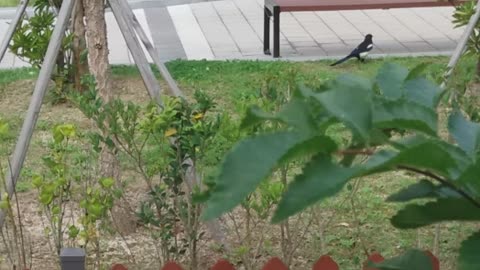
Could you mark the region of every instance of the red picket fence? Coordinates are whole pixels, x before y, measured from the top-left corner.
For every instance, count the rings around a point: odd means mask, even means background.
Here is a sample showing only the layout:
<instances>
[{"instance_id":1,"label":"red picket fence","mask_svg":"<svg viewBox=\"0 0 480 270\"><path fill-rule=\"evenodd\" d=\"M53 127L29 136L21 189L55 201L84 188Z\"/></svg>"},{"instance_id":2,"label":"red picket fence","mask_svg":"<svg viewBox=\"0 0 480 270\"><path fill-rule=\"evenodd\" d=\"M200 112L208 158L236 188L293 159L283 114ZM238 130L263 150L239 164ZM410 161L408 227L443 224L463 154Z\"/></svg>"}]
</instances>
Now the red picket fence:
<instances>
[{"instance_id":1,"label":"red picket fence","mask_svg":"<svg viewBox=\"0 0 480 270\"><path fill-rule=\"evenodd\" d=\"M328 255L322 255L316 262L312 267L312 270L339 270L338 264ZM263 267L262 270L289 270L285 264L277 257L274 257L267 262ZM226 260L222 259L218 260L216 264L212 266L209 270L236 270L233 264ZM369 261L378 263L384 260L384 258L381 254L377 253L372 253L367 259L364 264L363 270L375 270L375 268L370 268L366 266ZM431 259L433 267L432 270L440 270L439 261L437 257L433 255L430 251L424 251ZM175 262L169 262L160 270L185 270L180 265ZM128 270L128 268L120 264L115 264L111 270Z\"/></svg>"}]
</instances>

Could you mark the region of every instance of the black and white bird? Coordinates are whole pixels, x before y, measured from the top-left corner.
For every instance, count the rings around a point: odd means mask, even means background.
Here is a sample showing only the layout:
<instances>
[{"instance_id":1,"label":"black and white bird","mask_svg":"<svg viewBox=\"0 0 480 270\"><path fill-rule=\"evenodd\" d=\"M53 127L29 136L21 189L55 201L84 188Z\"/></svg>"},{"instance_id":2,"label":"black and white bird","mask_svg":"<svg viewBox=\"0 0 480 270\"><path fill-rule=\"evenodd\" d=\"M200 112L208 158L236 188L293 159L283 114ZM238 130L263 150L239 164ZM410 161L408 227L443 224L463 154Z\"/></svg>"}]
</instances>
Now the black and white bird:
<instances>
[{"instance_id":1,"label":"black and white bird","mask_svg":"<svg viewBox=\"0 0 480 270\"><path fill-rule=\"evenodd\" d=\"M368 53L372 50L373 46L373 42L372 40L373 36L371 34L367 34L365 37L364 41L357 46L350 54L334 63L330 66L334 66L344 62L351 58L355 57L359 60L363 62L368 55Z\"/></svg>"}]
</instances>

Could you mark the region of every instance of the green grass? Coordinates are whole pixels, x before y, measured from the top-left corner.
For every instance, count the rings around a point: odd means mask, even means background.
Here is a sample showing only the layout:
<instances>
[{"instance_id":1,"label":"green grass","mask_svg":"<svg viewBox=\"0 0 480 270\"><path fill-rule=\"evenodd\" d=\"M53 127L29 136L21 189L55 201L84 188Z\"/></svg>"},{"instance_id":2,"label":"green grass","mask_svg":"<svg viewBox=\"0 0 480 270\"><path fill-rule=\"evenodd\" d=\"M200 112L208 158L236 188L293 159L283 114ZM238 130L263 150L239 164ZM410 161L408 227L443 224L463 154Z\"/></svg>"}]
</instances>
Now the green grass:
<instances>
[{"instance_id":1,"label":"green grass","mask_svg":"<svg viewBox=\"0 0 480 270\"><path fill-rule=\"evenodd\" d=\"M427 69L428 78L439 80L449 59L445 57L419 57L417 58L396 58L371 60L364 64L352 61L335 68L329 66L330 61L303 62L225 61L173 61L166 64L181 88L190 94L197 89L201 89L213 96L219 105L219 110L230 112L232 116L240 117L243 113L244 106L251 98L255 99L258 92L269 79L274 78L278 79L280 87L285 86L288 74L294 71L298 74L295 80L312 87L317 87L341 73L347 72L372 77L386 61L393 61L411 68L418 64L426 62L430 64ZM338 196L319 205L320 213L334 213L334 219L323 237L326 249L321 252L332 254L341 265L341 269L361 269L359 265L364 259L363 249L380 251L385 257L397 255L403 249L414 246L417 240L417 232L413 230L396 230L389 224L389 219L403 204L388 204L384 202L386 196L415 181L411 175L400 173L378 175L361 180L352 205L352 200L348 200L350 192L347 188ZM36 160L44 145L45 135L55 124L64 121L71 121L70 114L76 113L69 107L53 107L45 102L36 132L43 135L34 137L29 154L25 175L39 167ZM442 269L455 269L456 250L463 239L477 227L468 224L449 223L442 225L442 232L439 256L441 260ZM23 98L30 98L32 88L23 89L21 81L34 79L39 72L32 69L16 69L14 70L0 70L0 102L3 94L8 95L7 91L21 91ZM4 116L9 120L14 131L9 140L12 144L21 124L21 111L11 104L0 103L0 116ZM464 59L452 77L452 86L458 86L471 79L475 70L474 59ZM301 256L312 261L320 255L321 235L316 235L317 231L313 231L311 236L302 247ZM138 70L131 66L112 66L114 80L139 80ZM433 227L428 227L419 231L419 240L422 248L431 248L433 240ZM140 81L131 95L145 95L143 87ZM20 187L22 191L31 189L28 181L22 181ZM0 158L8 152L1 146Z\"/></svg>"},{"instance_id":2,"label":"green grass","mask_svg":"<svg viewBox=\"0 0 480 270\"><path fill-rule=\"evenodd\" d=\"M16 7L20 4L20 0L0 0L0 8L5 7ZM32 6L34 2L34 0L30 0L28 4L28 6Z\"/></svg>"}]
</instances>

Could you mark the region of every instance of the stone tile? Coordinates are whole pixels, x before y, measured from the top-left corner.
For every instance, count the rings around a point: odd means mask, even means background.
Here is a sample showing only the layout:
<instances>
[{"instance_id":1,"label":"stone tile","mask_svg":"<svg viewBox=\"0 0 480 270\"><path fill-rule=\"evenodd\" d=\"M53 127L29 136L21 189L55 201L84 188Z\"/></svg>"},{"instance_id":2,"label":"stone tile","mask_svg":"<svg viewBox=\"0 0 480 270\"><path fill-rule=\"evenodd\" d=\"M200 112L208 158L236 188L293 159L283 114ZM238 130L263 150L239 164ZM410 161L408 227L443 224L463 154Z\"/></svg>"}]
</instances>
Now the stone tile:
<instances>
[{"instance_id":1,"label":"stone tile","mask_svg":"<svg viewBox=\"0 0 480 270\"><path fill-rule=\"evenodd\" d=\"M167 8L174 24L176 30L180 39L185 50L186 55L188 59L214 59L214 56L207 41L190 8L189 5L182 5L178 6L171 6Z\"/></svg>"},{"instance_id":2,"label":"stone tile","mask_svg":"<svg viewBox=\"0 0 480 270\"><path fill-rule=\"evenodd\" d=\"M183 49L182 43L176 31L175 27L167 9L165 8L151 8L145 10L147 21L152 29L151 34L154 41L154 45L157 50L157 53L162 60L170 60L182 58L187 58L185 51Z\"/></svg>"},{"instance_id":3,"label":"stone tile","mask_svg":"<svg viewBox=\"0 0 480 270\"><path fill-rule=\"evenodd\" d=\"M428 52L433 52L437 51L434 47L426 42L402 42L402 46L403 44L409 51L413 53Z\"/></svg>"},{"instance_id":4,"label":"stone tile","mask_svg":"<svg viewBox=\"0 0 480 270\"><path fill-rule=\"evenodd\" d=\"M457 46L457 42L447 39L430 39L426 41L431 45L431 46L440 51L451 51L455 50L456 46Z\"/></svg>"},{"instance_id":5,"label":"stone tile","mask_svg":"<svg viewBox=\"0 0 480 270\"><path fill-rule=\"evenodd\" d=\"M326 56L326 52L321 48L317 46L313 46L315 47L303 47L297 48L298 54L304 56Z\"/></svg>"},{"instance_id":6,"label":"stone tile","mask_svg":"<svg viewBox=\"0 0 480 270\"><path fill-rule=\"evenodd\" d=\"M396 18L404 25L419 36L424 40L432 38L437 39L448 38L448 37L429 24L427 21L417 15L413 10L407 9L393 9L388 11L392 16Z\"/></svg>"},{"instance_id":7,"label":"stone tile","mask_svg":"<svg viewBox=\"0 0 480 270\"><path fill-rule=\"evenodd\" d=\"M343 56L351 52L351 48L343 43L336 43L331 44L321 44L322 49L326 52L326 55L331 56Z\"/></svg>"},{"instance_id":8,"label":"stone tile","mask_svg":"<svg viewBox=\"0 0 480 270\"><path fill-rule=\"evenodd\" d=\"M404 46L398 42L394 40L389 40L385 41L383 40L379 40L381 41L377 41L373 44L375 45L373 51L372 49L372 53L377 53L377 49L378 49L382 52L387 54L394 53L403 53L408 52L408 49Z\"/></svg>"},{"instance_id":9,"label":"stone tile","mask_svg":"<svg viewBox=\"0 0 480 270\"><path fill-rule=\"evenodd\" d=\"M105 14L105 18L107 26L107 33L109 52L109 60L111 64L132 64L133 62L131 59L129 51L123 36L113 15L113 13L109 12Z\"/></svg>"}]
</instances>

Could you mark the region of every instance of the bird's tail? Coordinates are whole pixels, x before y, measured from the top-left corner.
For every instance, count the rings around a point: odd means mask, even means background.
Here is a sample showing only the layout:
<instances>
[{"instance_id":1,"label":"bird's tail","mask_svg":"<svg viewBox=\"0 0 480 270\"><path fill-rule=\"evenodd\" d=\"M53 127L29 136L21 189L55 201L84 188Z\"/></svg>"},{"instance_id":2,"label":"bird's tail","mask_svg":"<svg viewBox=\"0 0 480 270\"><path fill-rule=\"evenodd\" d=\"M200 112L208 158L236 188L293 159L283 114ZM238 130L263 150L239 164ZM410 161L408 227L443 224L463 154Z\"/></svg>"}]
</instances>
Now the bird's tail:
<instances>
[{"instance_id":1,"label":"bird's tail","mask_svg":"<svg viewBox=\"0 0 480 270\"><path fill-rule=\"evenodd\" d=\"M330 66L334 66L342 63L346 61L352 57L352 55L349 55L345 57L330 65Z\"/></svg>"}]
</instances>

